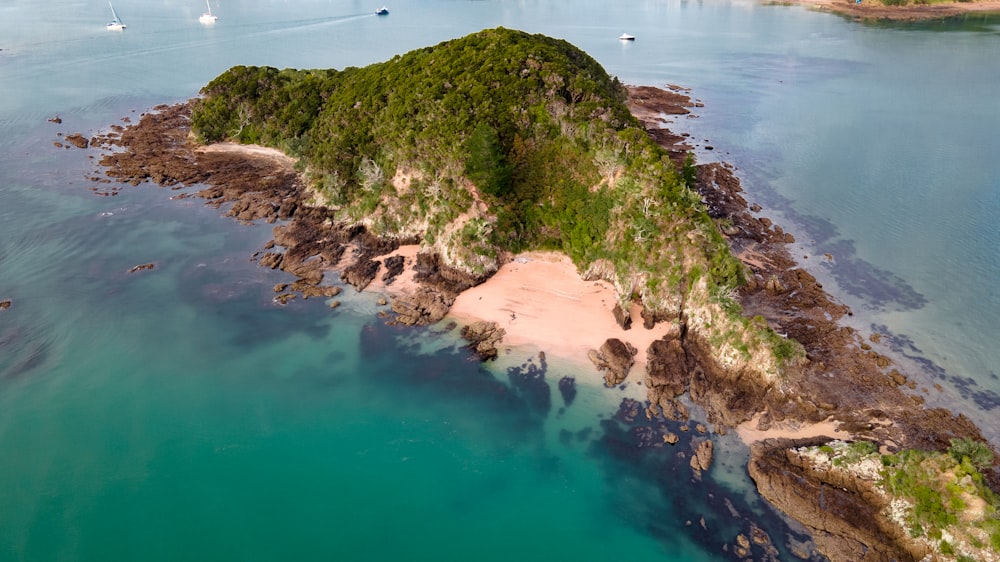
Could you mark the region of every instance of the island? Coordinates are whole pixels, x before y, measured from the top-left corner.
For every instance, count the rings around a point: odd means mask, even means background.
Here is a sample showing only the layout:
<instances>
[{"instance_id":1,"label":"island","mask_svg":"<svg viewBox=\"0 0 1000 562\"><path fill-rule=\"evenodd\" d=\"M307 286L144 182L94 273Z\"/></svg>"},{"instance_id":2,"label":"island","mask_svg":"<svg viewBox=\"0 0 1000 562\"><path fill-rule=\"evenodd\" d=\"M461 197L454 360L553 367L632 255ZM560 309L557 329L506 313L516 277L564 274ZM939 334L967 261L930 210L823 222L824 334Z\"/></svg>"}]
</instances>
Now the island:
<instances>
[{"instance_id":1,"label":"island","mask_svg":"<svg viewBox=\"0 0 1000 562\"><path fill-rule=\"evenodd\" d=\"M737 174L729 164L697 164L685 138L665 128L666 115L687 113L695 104L684 87L626 86L610 75L591 57L565 41L496 27L361 68L319 71L236 66L210 82L194 100L149 111L137 123L90 138L89 149L102 150L105 175L90 178L96 183L153 183L168 187L208 186L194 193L238 220L275 222L273 238L252 259L295 275L296 282L275 286L275 301L337 295L342 288L328 281L330 270L359 290L377 286L392 298L388 323L431 325L456 314L475 354L489 361L521 326L538 322L543 303L567 302L564 312L598 302L597 317L574 321L606 332L596 345L574 346L577 330L555 334L567 345L557 350L593 364L609 387L638 377L647 391L646 402L628 407L651 420L689 420L683 397L702 408L714 433L739 432L751 446L748 469L762 495L810 531L819 550L831 560L995 559L1000 551L1000 477L996 455L971 421L944 409L925 407L914 382L874 349L880 334L861 334L839 322L851 310L835 301L786 250L793 238L745 201ZM497 306L488 290L507 278L541 295L537 309ZM712 440L702 439L690 461L696 475L711 465ZM646 437L661 445L678 440L661 424ZM740 536L735 553L768 542ZM93 191L113 195L119 186Z\"/></svg>"}]
</instances>

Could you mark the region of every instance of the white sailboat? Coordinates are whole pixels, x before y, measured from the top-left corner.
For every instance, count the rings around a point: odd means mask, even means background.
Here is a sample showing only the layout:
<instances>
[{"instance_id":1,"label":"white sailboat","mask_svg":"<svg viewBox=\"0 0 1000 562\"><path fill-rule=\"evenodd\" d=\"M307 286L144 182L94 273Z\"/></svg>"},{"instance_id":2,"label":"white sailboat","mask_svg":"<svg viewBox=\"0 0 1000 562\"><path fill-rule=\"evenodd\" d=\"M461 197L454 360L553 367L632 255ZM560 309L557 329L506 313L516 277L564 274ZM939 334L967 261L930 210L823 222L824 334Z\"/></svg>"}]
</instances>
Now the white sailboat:
<instances>
[{"instance_id":1,"label":"white sailboat","mask_svg":"<svg viewBox=\"0 0 1000 562\"><path fill-rule=\"evenodd\" d=\"M122 21L114 10L113 6L109 0L109 6L111 10L114 19L105 26L108 31L122 31L126 29L126 25Z\"/></svg>"},{"instance_id":2,"label":"white sailboat","mask_svg":"<svg viewBox=\"0 0 1000 562\"><path fill-rule=\"evenodd\" d=\"M208 11L202 14L199 18L199 22L203 24L214 24L218 20L217 16L214 16L211 11L210 0L206 0L206 3Z\"/></svg>"}]
</instances>

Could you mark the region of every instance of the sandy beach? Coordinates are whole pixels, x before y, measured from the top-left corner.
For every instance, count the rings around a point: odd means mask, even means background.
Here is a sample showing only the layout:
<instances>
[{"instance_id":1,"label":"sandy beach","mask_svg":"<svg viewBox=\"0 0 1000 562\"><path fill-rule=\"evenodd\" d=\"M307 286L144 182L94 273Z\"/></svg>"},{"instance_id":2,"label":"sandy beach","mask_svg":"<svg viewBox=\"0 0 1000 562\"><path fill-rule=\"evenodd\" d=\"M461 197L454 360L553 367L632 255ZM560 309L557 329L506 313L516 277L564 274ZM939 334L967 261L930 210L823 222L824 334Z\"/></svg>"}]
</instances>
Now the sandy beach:
<instances>
[{"instance_id":1,"label":"sandy beach","mask_svg":"<svg viewBox=\"0 0 1000 562\"><path fill-rule=\"evenodd\" d=\"M486 282L462 293L452 307L448 316L462 323L478 320L494 321L507 332L503 342L507 346L533 346L548 354L576 362L587 362L587 351L598 348L609 338L617 338L632 344L639 352L628 380L642 380L646 362L646 351L652 342L664 336L670 329L670 325L659 325L651 331L643 328L640 319L630 330L623 330L616 323L611 312L617 301L612 285L602 281L583 281L568 257L554 252L529 252L515 257ZM632 310L632 318L639 319L638 310Z\"/></svg>"}]
</instances>

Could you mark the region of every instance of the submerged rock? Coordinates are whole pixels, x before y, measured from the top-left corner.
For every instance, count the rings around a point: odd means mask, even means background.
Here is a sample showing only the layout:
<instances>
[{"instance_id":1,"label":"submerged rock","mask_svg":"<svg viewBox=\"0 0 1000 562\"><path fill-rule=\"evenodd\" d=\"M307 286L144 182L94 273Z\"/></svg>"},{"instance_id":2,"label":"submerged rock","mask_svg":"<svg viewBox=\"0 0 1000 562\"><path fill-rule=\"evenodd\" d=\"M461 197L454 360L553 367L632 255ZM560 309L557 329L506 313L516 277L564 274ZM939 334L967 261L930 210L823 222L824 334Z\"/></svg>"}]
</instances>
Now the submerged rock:
<instances>
[{"instance_id":1,"label":"submerged rock","mask_svg":"<svg viewBox=\"0 0 1000 562\"><path fill-rule=\"evenodd\" d=\"M575 379L571 377L562 377L558 383L558 387L563 399L565 405L570 407L576 396L577 392L575 384Z\"/></svg>"}]
</instances>

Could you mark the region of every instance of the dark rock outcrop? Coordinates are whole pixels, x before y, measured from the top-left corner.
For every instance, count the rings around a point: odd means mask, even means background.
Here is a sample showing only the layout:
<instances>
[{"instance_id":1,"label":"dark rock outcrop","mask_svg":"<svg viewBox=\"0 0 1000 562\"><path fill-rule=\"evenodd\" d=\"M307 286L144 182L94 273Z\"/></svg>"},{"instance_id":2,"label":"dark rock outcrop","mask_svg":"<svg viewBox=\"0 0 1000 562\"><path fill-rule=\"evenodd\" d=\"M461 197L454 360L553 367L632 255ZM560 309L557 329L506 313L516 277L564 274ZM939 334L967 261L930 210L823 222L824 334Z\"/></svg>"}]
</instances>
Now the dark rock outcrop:
<instances>
[{"instance_id":1,"label":"dark rock outcrop","mask_svg":"<svg viewBox=\"0 0 1000 562\"><path fill-rule=\"evenodd\" d=\"M629 343L615 338L610 338L603 344L599 350L590 350L587 355L599 371L605 371L605 384L609 387L619 384L626 378L630 369L634 363L634 358L637 353L637 349Z\"/></svg>"},{"instance_id":2,"label":"dark rock outcrop","mask_svg":"<svg viewBox=\"0 0 1000 562\"><path fill-rule=\"evenodd\" d=\"M620 303L616 303L615 307L613 308L612 313L617 324L624 330L629 330L631 327L632 321L631 317L627 311L621 307Z\"/></svg>"},{"instance_id":3,"label":"dark rock outcrop","mask_svg":"<svg viewBox=\"0 0 1000 562\"><path fill-rule=\"evenodd\" d=\"M498 354L497 346L502 340L506 332L503 328L499 328L495 322L479 321L462 328L461 333L462 337L470 342L470 347L482 361L492 360L496 358Z\"/></svg>"},{"instance_id":4,"label":"dark rock outcrop","mask_svg":"<svg viewBox=\"0 0 1000 562\"><path fill-rule=\"evenodd\" d=\"M403 272L404 268L405 260L404 256L397 255L385 258L384 263L386 271L383 275L382 280L386 285L391 285L397 276Z\"/></svg>"},{"instance_id":5,"label":"dark rock outcrop","mask_svg":"<svg viewBox=\"0 0 1000 562\"><path fill-rule=\"evenodd\" d=\"M659 404L661 400L674 398L686 392L690 381L690 374L687 356L680 338L680 331L655 341L650 346L647 351L647 383L649 387L649 398L652 404Z\"/></svg>"},{"instance_id":6,"label":"dark rock outcrop","mask_svg":"<svg viewBox=\"0 0 1000 562\"><path fill-rule=\"evenodd\" d=\"M10 299L3 299L5 300L0 300L0 310L4 310L10 308L12 304L12 300Z\"/></svg>"},{"instance_id":7,"label":"dark rock outcrop","mask_svg":"<svg viewBox=\"0 0 1000 562\"><path fill-rule=\"evenodd\" d=\"M355 287L359 292L364 290L375 278L380 267L380 263L367 257L362 257L344 269L341 275L342 279L347 283Z\"/></svg>"},{"instance_id":8,"label":"dark rock outcrop","mask_svg":"<svg viewBox=\"0 0 1000 562\"><path fill-rule=\"evenodd\" d=\"M903 530L889 521L883 514L887 507L886 500L869 483L842 471L815 470L807 459L801 458L793 448L824 444L829 438L817 438L804 440L770 439L754 443L751 447L751 458L747 469L762 496L782 511L808 528L819 550L833 562L848 561L896 562L920 560L929 553L909 539Z\"/></svg>"},{"instance_id":9,"label":"dark rock outcrop","mask_svg":"<svg viewBox=\"0 0 1000 562\"><path fill-rule=\"evenodd\" d=\"M89 144L90 144L89 140L80 133L74 133L66 136L65 140L78 148L84 149L88 148Z\"/></svg>"}]
</instances>

